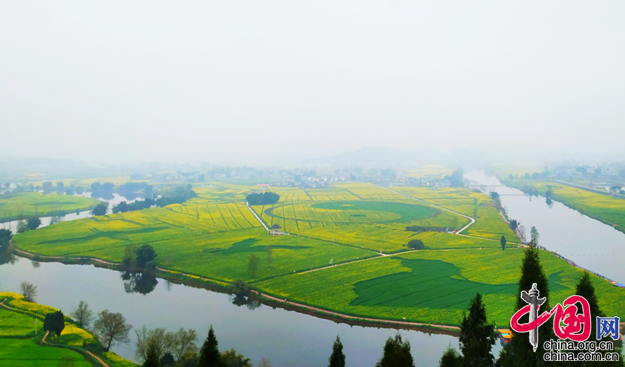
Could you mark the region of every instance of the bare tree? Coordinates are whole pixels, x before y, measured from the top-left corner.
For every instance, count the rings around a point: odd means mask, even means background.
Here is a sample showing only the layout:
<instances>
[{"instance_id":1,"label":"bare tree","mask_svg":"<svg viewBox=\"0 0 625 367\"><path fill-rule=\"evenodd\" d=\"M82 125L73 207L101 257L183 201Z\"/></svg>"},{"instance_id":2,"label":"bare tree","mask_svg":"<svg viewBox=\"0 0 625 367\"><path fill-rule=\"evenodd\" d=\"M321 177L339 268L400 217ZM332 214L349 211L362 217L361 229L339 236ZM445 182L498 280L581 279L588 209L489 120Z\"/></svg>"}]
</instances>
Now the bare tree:
<instances>
[{"instance_id":1,"label":"bare tree","mask_svg":"<svg viewBox=\"0 0 625 367\"><path fill-rule=\"evenodd\" d=\"M119 313L110 313L107 309L98 314L98 317L93 326L93 331L105 347L105 351L109 351L110 347L116 343L128 343L130 340L128 334L133 327L127 323L125 318Z\"/></svg>"},{"instance_id":2,"label":"bare tree","mask_svg":"<svg viewBox=\"0 0 625 367\"><path fill-rule=\"evenodd\" d=\"M22 295L23 295L25 300L31 302L35 302L35 298L37 294L37 286L29 282L24 281L20 284Z\"/></svg>"},{"instance_id":3,"label":"bare tree","mask_svg":"<svg viewBox=\"0 0 625 367\"><path fill-rule=\"evenodd\" d=\"M175 353L176 360L180 360L181 357L187 352L197 352L197 347L195 343L198 340L197 335L195 330L190 329L186 331L181 327L178 332L175 333L175 345L173 349Z\"/></svg>"},{"instance_id":4,"label":"bare tree","mask_svg":"<svg viewBox=\"0 0 625 367\"><path fill-rule=\"evenodd\" d=\"M272 366L269 359L263 357L259 363L258 367L272 367Z\"/></svg>"},{"instance_id":5,"label":"bare tree","mask_svg":"<svg viewBox=\"0 0 625 367\"><path fill-rule=\"evenodd\" d=\"M171 353L175 346L176 342L175 334L171 332L166 332L164 328L157 328L149 331L144 325L141 329L135 331L137 337L136 346L136 354L137 358L144 360L148 357L149 349L151 345L155 347L159 359L164 353Z\"/></svg>"},{"instance_id":6,"label":"bare tree","mask_svg":"<svg viewBox=\"0 0 625 367\"><path fill-rule=\"evenodd\" d=\"M87 328L91 322L93 318L93 313L89 308L87 303L81 300L78 306L70 315L76 322L80 328Z\"/></svg>"}]
</instances>

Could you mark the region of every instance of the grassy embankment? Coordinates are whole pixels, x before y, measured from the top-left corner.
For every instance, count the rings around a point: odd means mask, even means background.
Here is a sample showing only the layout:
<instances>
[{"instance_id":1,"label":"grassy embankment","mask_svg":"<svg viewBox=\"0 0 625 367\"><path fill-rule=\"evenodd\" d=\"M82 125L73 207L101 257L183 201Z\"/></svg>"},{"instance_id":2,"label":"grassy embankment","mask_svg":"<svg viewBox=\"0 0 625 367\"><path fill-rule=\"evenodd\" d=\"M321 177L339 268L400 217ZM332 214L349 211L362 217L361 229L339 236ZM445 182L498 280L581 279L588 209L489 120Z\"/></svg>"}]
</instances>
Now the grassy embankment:
<instances>
[{"instance_id":1,"label":"grassy embankment","mask_svg":"<svg viewBox=\"0 0 625 367\"><path fill-rule=\"evenodd\" d=\"M0 222L8 221L30 216L43 216L58 215L70 213L74 213L78 210L84 210L91 209L101 201L95 199L78 196L68 195L59 195L55 193L43 194L36 192L23 192L23 193L0 195Z\"/></svg>"},{"instance_id":2,"label":"grassy embankment","mask_svg":"<svg viewBox=\"0 0 625 367\"><path fill-rule=\"evenodd\" d=\"M51 307L24 301L23 296L8 292L0 292L0 302L12 309L0 306L0 366L38 366L46 367L58 366L62 360L71 360L76 367L89 366L103 366L100 362L89 353L90 352L111 367L133 367L137 365L122 358L111 352L106 352L97 339L87 331L76 326L69 317L65 316L65 328L59 337L55 339L49 336L44 343L40 342L45 334L42 328L46 313L58 311ZM35 325L37 329L37 334L35 334Z\"/></svg>"},{"instance_id":3,"label":"grassy embankment","mask_svg":"<svg viewBox=\"0 0 625 367\"><path fill-rule=\"evenodd\" d=\"M466 231L467 237L436 231L416 232L406 231L407 226L457 229L469 223L469 219L374 185L353 183L336 185L326 189L271 188L282 196L276 205L253 207L269 226L277 224L291 236L269 236L244 205L244 194L258 187L221 184L197 189L198 197L179 205L67 222L16 236L14 242L18 248L42 255L60 256L67 260L83 257L92 257L120 263L127 247L150 243L158 254L159 267L208 279L217 284L226 285L236 279L244 279L261 291L298 302L351 315L451 325L458 325L471 297L478 291L484 294L490 318L502 325L507 324L512 314L523 250L516 248L518 240L505 224L487 196L465 189L393 188L403 193L475 218L476 222ZM554 301L560 301L572 293L581 272L546 251L543 256L551 283ZM625 316L625 290L614 287L599 278L593 278L599 291L600 304L609 315ZM257 274L250 274L247 269L248 259L252 253L262 260ZM425 242L426 250L410 251L405 244L415 237ZM502 234L508 239L508 249L502 252L499 241ZM380 248L385 253L394 256L380 256ZM176 280L190 279L178 274ZM341 266L329 266L330 260Z\"/></svg>"},{"instance_id":4,"label":"grassy embankment","mask_svg":"<svg viewBox=\"0 0 625 367\"><path fill-rule=\"evenodd\" d=\"M590 217L612 226L618 230L625 233L625 200L623 199L586 190L582 188L574 187L558 182L553 181L526 179L525 178L513 180L502 176L499 180L504 184L519 189L529 186L534 187L540 195L545 196L548 190L552 191L551 198Z\"/></svg>"}]
</instances>

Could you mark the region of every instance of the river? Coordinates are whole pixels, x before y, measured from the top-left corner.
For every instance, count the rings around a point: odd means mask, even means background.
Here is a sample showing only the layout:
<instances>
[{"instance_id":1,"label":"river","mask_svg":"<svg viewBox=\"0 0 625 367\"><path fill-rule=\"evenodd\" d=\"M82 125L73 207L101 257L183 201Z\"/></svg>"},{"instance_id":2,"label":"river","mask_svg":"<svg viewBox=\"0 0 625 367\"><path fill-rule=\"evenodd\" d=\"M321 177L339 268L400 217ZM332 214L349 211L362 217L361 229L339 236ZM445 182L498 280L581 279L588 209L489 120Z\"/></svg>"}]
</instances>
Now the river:
<instances>
[{"instance_id":1,"label":"river","mask_svg":"<svg viewBox=\"0 0 625 367\"><path fill-rule=\"evenodd\" d=\"M509 218L518 220L526 229L525 235L529 238L530 227L535 226L539 234L538 244L567 258L579 266L621 283L625 284L625 267L622 262L625 257L625 234L599 221L567 207L560 202L554 201L549 205L544 197L529 197L519 190L505 186L494 176L488 176L478 171L473 171L466 174L465 178L475 183L479 189L487 193L493 191L497 192Z\"/></svg>"},{"instance_id":2,"label":"river","mask_svg":"<svg viewBox=\"0 0 625 367\"><path fill-rule=\"evenodd\" d=\"M129 200L124 197L114 192L113 198L109 199L98 198L98 200L109 203L107 214L111 214L113 207L125 200L129 205L138 199ZM59 221L67 221L91 217L91 210L84 211L81 211L77 213L69 213L63 216L59 216ZM0 229L10 229L13 233L17 233L18 220L0 223ZM42 228L52 224L52 216L40 217L41 225L37 228ZM82 194L74 194L74 196L81 196L90 198L91 192L85 192Z\"/></svg>"},{"instance_id":3,"label":"river","mask_svg":"<svg viewBox=\"0 0 625 367\"><path fill-rule=\"evenodd\" d=\"M298 366L309 367L327 365L334 341L337 335L341 337L348 366L373 366L381 356L384 343L387 338L395 335L397 331L392 329L352 326L264 305L252 310L244 306L235 306L227 295L181 285L172 284L160 279L154 290L146 295L126 292L119 272L87 265L66 265L58 263L39 263L23 258L16 258L17 262L0 266L0 290L19 292L19 282L30 281L38 286L37 302L55 307L68 314L76 307L80 300L84 300L97 312L107 309L112 312L120 312L136 330L144 325L149 328L163 327L170 331L176 331L181 327L195 329L199 335L198 348L207 336L209 325L213 325L221 351L232 348L248 357L256 366L262 357L269 358L274 367ZM457 349L459 344L456 337L401 330L401 335L410 341L416 366L435 366L446 348L450 345ZM126 358L134 360L134 332L131 332L132 344L114 346L113 351ZM498 343L495 348L498 353L501 348Z\"/></svg>"}]
</instances>

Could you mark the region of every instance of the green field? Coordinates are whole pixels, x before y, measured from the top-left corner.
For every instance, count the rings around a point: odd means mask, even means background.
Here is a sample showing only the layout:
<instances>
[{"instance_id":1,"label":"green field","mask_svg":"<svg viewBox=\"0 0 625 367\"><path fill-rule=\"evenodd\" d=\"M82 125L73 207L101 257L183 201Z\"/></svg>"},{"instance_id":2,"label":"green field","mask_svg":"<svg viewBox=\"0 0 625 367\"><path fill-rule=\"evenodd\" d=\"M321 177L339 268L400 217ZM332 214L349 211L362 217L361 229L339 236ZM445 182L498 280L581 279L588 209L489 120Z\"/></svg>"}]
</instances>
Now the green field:
<instances>
[{"instance_id":1,"label":"green field","mask_svg":"<svg viewBox=\"0 0 625 367\"><path fill-rule=\"evenodd\" d=\"M288 298L296 301L358 316L394 319L458 325L471 299L479 291L484 297L489 319L501 325L507 325L513 312L514 300L517 295L517 287L523 253L523 249L509 249L505 251L493 249L472 250L419 251L391 257L379 258L302 274L296 274L264 281L257 284L262 289L279 297ZM550 284L550 302L560 302L573 293L581 271L546 251L541 251L542 259ZM617 300L625 300L625 290L613 286L598 277L593 276L593 282L598 291L601 308L608 314L625 315L625 305Z\"/></svg>"},{"instance_id":2,"label":"green field","mask_svg":"<svg viewBox=\"0 0 625 367\"><path fill-rule=\"evenodd\" d=\"M64 358L73 361L74 366L93 366L85 357L87 349L104 360L109 366L122 367L137 366L133 363L123 359L111 352L105 352L101 345L92 334L74 325L70 318L66 316L65 328L59 337L54 340L48 338L45 345L40 342L45 333L42 328L46 313L58 311L51 307L24 301L21 295L8 292L0 292L0 301L12 309L0 306L0 366L44 366L57 367ZM35 335L35 325L38 331Z\"/></svg>"},{"instance_id":3,"label":"green field","mask_svg":"<svg viewBox=\"0 0 625 367\"><path fill-rule=\"evenodd\" d=\"M607 224L612 226L622 232L625 232L625 200L623 199L597 193L575 187L570 186L557 182L527 179L518 179L512 180L502 176L499 180L506 185L516 188L521 189L525 186L533 186L537 190L539 194L544 196L548 190L552 190L552 199L560 202L586 215L599 220Z\"/></svg>"},{"instance_id":4,"label":"green field","mask_svg":"<svg viewBox=\"0 0 625 367\"><path fill-rule=\"evenodd\" d=\"M253 210L268 226L290 234L271 237L244 203L246 193L263 189L258 187L218 183L194 188L199 195L183 204L66 222L18 235L14 240L16 247L36 254L67 257L93 257L120 263L128 246L152 245L157 253L159 266L168 270L206 278L218 284L227 284L237 279L244 279L261 291L306 304L353 315L391 319L458 325L470 299L478 292L483 293L490 319L506 325L512 313L523 250L518 248L518 239L506 224L488 196L466 189L393 188L389 190L370 184L337 184L325 189L270 188L281 196L277 204L253 206ZM572 293L581 272L551 254L544 251L543 255L554 298L561 300ZM620 305L625 297L625 291L595 277L602 307L610 314L625 316L625 310ZM250 274L247 269L248 259L253 253L261 260L257 274ZM414 251L405 246L412 239L422 239L426 249ZM477 221L460 235L449 233L470 223L468 215ZM503 234L508 240L507 250L501 251L499 239Z\"/></svg>"},{"instance_id":5,"label":"green field","mask_svg":"<svg viewBox=\"0 0 625 367\"><path fill-rule=\"evenodd\" d=\"M92 208L101 201L80 196L66 195L59 195L55 193L47 194L43 194L35 192L24 192L20 193L7 195L0 195L0 221L6 221L31 216L46 216L57 213L69 213Z\"/></svg>"}]
</instances>

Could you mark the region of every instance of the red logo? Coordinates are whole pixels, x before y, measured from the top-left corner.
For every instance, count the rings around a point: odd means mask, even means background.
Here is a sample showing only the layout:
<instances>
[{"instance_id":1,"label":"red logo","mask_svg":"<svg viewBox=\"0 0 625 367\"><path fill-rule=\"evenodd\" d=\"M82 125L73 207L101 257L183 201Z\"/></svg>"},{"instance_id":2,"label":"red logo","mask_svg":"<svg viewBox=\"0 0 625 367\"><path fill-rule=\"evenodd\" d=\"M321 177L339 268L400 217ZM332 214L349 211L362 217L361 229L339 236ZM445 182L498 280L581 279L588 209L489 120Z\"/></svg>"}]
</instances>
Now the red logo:
<instances>
[{"instance_id":1,"label":"red logo","mask_svg":"<svg viewBox=\"0 0 625 367\"><path fill-rule=\"evenodd\" d=\"M521 299L529 304L523 307L514 314L511 320L511 328L517 332L522 333L530 333L530 342L536 351L538 344L538 328L549 320L554 315L553 326L555 334L561 339L568 339L580 342L588 339L591 332L591 317L589 303L584 297L576 295L568 297L562 304L558 304L550 311L545 311L538 317L538 311L540 307L547 299L538 297L539 293L534 283L529 293L522 290ZM529 322L525 324L519 324L519 319L526 314L529 314ZM581 310L577 307L578 302L581 306Z\"/></svg>"}]
</instances>

